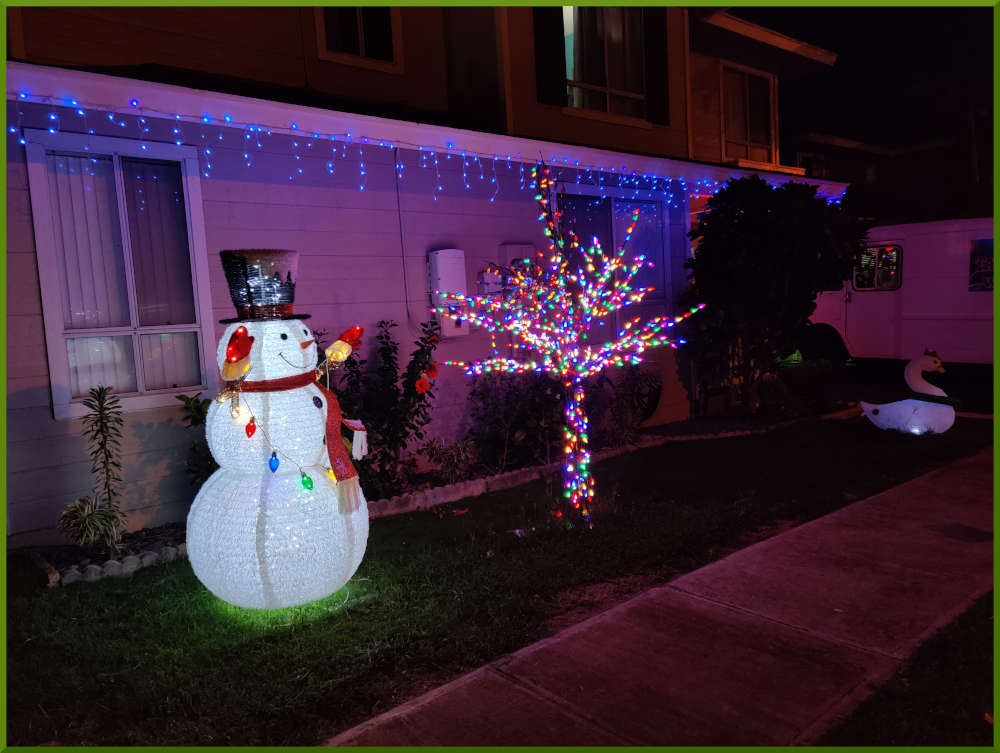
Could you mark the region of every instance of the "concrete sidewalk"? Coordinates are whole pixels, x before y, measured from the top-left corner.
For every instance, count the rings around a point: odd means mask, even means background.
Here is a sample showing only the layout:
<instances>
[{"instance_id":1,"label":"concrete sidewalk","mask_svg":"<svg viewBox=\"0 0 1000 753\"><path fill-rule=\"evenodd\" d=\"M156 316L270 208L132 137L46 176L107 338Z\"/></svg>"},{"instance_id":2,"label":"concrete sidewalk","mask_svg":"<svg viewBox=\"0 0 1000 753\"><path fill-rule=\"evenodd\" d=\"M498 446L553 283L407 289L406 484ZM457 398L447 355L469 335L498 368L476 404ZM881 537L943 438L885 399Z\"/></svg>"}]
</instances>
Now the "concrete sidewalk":
<instances>
[{"instance_id":1,"label":"concrete sidewalk","mask_svg":"<svg viewBox=\"0 0 1000 753\"><path fill-rule=\"evenodd\" d=\"M886 681L920 642L955 618L992 586L992 449L933 472L740 551L488 665L333 738L328 745L780 745L813 743L878 685Z\"/></svg>"}]
</instances>

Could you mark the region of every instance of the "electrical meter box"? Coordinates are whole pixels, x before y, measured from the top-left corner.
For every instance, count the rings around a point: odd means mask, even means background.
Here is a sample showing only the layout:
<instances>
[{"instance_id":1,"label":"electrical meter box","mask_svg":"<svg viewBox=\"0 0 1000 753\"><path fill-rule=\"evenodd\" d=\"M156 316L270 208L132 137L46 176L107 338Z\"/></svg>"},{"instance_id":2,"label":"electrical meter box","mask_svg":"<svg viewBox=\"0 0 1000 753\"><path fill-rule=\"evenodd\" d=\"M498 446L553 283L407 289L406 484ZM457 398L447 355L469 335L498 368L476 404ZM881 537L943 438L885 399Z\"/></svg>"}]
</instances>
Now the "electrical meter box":
<instances>
[{"instance_id":1,"label":"electrical meter box","mask_svg":"<svg viewBox=\"0 0 1000 753\"><path fill-rule=\"evenodd\" d=\"M428 257L428 272L432 306L436 307L447 303L437 293L437 291L467 295L467 284L465 254L462 249L442 249L429 252ZM456 321L448 316L437 314L437 318L441 326L442 337L452 337L466 335L470 332L467 320Z\"/></svg>"}]
</instances>

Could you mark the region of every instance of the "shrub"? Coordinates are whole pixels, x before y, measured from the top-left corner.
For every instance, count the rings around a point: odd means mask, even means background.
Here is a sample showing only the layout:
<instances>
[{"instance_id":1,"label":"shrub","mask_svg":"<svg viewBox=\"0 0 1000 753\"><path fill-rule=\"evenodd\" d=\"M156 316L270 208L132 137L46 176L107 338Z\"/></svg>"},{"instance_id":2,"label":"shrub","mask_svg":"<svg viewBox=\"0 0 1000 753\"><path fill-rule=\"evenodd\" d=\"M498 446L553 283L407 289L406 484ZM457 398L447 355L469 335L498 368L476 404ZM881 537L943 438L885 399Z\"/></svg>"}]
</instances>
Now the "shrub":
<instances>
[{"instance_id":1,"label":"shrub","mask_svg":"<svg viewBox=\"0 0 1000 753\"><path fill-rule=\"evenodd\" d=\"M59 527L77 546L96 546L106 550L110 555L119 551L121 540L121 515L117 510L98 503L90 497L81 497L66 507L60 517Z\"/></svg>"},{"instance_id":2,"label":"shrub","mask_svg":"<svg viewBox=\"0 0 1000 753\"><path fill-rule=\"evenodd\" d=\"M445 445L437 440L431 439L420 448L420 452L426 456L430 462L436 465L445 483L452 484L468 477L476 458L476 452L474 442L470 439L465 439L449 445Z\"/></svg>"},{"instance_id":3,"label":"shrub","mask_svg":"<svg viewBox=\"0 0 1000 753\"><path fill-rule=\"evenodd\" d=\"M639 365L629 365L620 370L620 377L615 381L602 372L593 388L588 389L588 394L594 402L587 407L588 414L594 417L591 429L592 445L596 447L617 446L635 443L639 437L641 424L654 413L662 388L662 380L658 374L643 371Z\"/></svg>"},{"instance_id":4,"label":"shrub","mask_svg":"<svg viewBox=\"0 0 1000 753\"><path fill-rule=\"evenodd\" d=\"M189 444L188 453L185 465L185 470L192 485L198 488L219 468L210 451L205 436L204 430L200 430L197 434L197 438ZM176 398L183 403L184 420L188 428L204 427L206 421L208 409L211 403L210 399L201 399L200 394L191 396L180 395Z\"/></svg>"},{"instance_id":5,"label":"shrub","mask_svg":"<svg viewBox=\"0 0 1000 753\"><path fill-rule=\"evenodd\" d=\"M433 355L440 337L440 325L433 321L423 323L405 369L400 370L398 353L399 347L391 334L396 322L384 320L377 322L374 370L366 370L368 362L355 353L347 360L334 388L345 416L362 420L368 432L369 455L356 463L362 485L371 498L391 496L403 490L414 469L413 459L403 459L403 452L411 441L425 439L424 428L430 419L430 406L434 396L428 377L436 373Z\"/></svg>"},{"instance_id":6,"label":"shrub","mask_svg":"<svg viewBox=\"0 0 1000 753\"><path fill-rule=\"evenodd\" d=\"M836 407L842 391L840 378L829 361L818 360L814 361L793 361L779 365L774 373L766 375L758 382L755 402L758 415L767 420L776 420L819 415Z\"/></svg>"},{"instance_id":7,"label":"shrub","mask_svg":"<svg viewBox=\"0 0 1000 753\"><path fill-rule=\"evenodd\" d=\"M730 180L708 203L708 211L701 214L690 235L697 245L694 255L685 265L690 271L691 286L683 303L707 303L707 309L684 326L690 344L683 349L684 357L694 358L702 388L716 385L733 388L747 405L752 401L755 383L765 374L772 373L779 357L789 354L813 312L818 290L838 289L849 274L853 258L862 247L866 228L838 205L828 204L814 186L790 181L776 189L757 176Z\"/></svg>"},{"instance_id":8,"label":"shrub","mask_svg":"<svg viewBox=\"0 0 1000 753\"><path fill-rule=\"evenodd\" d=\"M496 473L560 459L563 417L562 390L558 382L548 375L529 373L519 375L487 374L476 377L469 395L471 424L468 435L475 445L479 463L489 472Z\"/></svg>"}]
</instances>

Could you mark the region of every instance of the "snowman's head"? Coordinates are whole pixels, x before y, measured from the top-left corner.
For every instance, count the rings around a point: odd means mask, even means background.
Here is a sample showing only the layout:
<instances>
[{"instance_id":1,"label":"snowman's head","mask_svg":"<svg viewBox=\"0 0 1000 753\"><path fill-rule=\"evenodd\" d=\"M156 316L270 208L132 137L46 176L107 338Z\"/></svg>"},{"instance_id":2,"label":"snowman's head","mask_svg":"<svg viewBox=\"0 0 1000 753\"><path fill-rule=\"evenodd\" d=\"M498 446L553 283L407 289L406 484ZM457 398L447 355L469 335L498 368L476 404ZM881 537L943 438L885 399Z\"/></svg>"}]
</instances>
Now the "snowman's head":
<instances>
[{"instance_id":1,"label":"snowman's head","mask_svg":"<svg viewBox=\"0 0 1000 753\"><path fill-rule=\"evenodd\" d=\"M221 371L226 359L227 347L237 334L237 330L242 327L252 340L249 353L250 370L245 374L249 381L261 381L298 375L315 370L317 362L317 348L314 334L301 320L287 319L282 320L244 321L229 324L218 346L217 359Z\"/></svg>"}]
</instances>

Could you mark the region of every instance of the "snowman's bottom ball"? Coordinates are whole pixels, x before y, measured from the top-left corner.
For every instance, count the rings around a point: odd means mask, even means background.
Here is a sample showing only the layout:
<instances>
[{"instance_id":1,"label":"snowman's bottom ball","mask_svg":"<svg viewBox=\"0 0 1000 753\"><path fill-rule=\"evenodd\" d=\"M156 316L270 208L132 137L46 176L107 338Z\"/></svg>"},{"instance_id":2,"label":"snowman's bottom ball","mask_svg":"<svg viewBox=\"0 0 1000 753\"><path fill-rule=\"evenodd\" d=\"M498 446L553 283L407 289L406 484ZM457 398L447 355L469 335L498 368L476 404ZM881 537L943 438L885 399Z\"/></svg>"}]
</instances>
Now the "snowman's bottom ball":
<instances>
[{"instance_id":1,"label":"snowman's bottom ball","mask_svg":"<svg viewBox=\"0 0 1000 753\"><path fill-rule=\"evenodd\" d=\"M196 576L212 593L229 603L241 607L270 609L300 605L321 599L340 589L352 576L363 558L368 534L368 510L363 498L360 509L348 515L341 514L336 490L325 478L316 474L313 490L304 489L297 474L246 476L221 468L205 482L192 505L187 522L187 553Z\"/></svg>"}]
</instances>

